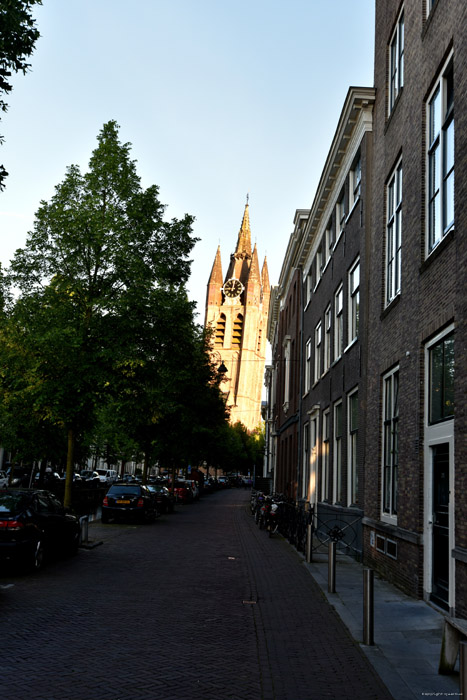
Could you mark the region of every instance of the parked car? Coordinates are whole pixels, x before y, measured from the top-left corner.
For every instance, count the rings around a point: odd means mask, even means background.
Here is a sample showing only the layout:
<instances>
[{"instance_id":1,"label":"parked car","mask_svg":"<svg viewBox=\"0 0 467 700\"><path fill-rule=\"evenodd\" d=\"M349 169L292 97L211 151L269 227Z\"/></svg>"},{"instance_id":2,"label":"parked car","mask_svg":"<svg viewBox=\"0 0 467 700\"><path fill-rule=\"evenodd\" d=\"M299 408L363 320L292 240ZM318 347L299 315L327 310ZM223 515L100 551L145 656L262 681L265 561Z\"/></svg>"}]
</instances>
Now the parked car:
<instances>
[{"instance_id":1,"label":"parked car","mask_svg":"<svg viewBox=\"0 0 467 700\"><path fill-rule=\"evenodd\" d=\"M6 472L5 472L2 470L0 470L0 488L2 488L8 486L8 478Z\"/></svg>"},{"instance_id":2,"label":"parked car","mask_svg":"<svg viewBox=\"0 0 467 700\"><path fill-rule=\"evenodd\" d=\"M162 513L172 513L174 510L174 504L175 498L166 486L161 483L154 483L146 485L154 494L158 507L159 511Z\"/></svg>"},{"instance_id":3,"label":"parked car","mask_svg":"<svg viewBox=\"0 0 467 700\"><path fill-rule=\"evenodd\" d=\"M99 475L97 471L89 470L82 470L80 473L82 480L85 481L87 485L92 486L98 486L100 483L100 479Z\"/></svg>"},{"instance_id":4,"label":"parked car","mask_svg":"<svg viewBox=\"0 0 467 700\"><path fill-rule=\"evenodd\" d=\"M191 503L194 499L193 492L188 483L182 480L177 480L174 484L174 493L176 501L184 504Z\"/></svg>"},{"instance_id":5,"label":"parked car","mask_svg":"<svg viewBox=\"0 0 467 700\"><path fill-rule=\"evenodd\" d=\"M95 469L99 477L100 482L109 484L113 483L118 480L118 475L116 470L108 469Z\"/></svg>"},{"instance_id":6,"label":"parked car","mask_svg":"<svg viewBox=\"0 0 467 700\"><path fill-rule=\"evenodd\" d=\"M227 488L230 486L228 477L222 476L221 476L217 478L218 486L221 488Z\"/></svg>"},{"instance_id":7,"label":"parked car","mask_svg":"<svg viewBox=\"0 0 467 700\"><path fill-rule=\"evenodd\" d=\"M20 564L30 570L37 570L41 568L45 557L54 554L76 553L80 540L80 525L78 519L64 508L55 495L48 491L39 489L8 488L0 491L0 558Z\"/></svg>"},{"instance_id":8,"label":"parked car","mask_svg":"<svg viewBox=\"0 0 467 700\"><path fill-rule=\"evenodd\" d=\"M108 523L110 519L127 519L137 520L140 522L147 522L155 519L159 513L156 500L154 494L144 485L136 483L132 483L116 482L111 486L103 500L101 519L102 523Z\"/></svg>"}]
</instances>

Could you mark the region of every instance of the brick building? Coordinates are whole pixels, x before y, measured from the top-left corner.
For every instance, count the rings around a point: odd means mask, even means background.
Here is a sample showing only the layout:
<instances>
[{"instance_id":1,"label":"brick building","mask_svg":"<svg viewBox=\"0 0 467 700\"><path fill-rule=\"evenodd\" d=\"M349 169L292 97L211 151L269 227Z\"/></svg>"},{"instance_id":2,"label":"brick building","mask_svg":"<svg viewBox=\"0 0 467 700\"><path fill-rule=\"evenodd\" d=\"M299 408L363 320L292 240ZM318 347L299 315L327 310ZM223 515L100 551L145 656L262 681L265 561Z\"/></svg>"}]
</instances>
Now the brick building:
<instances>
[{"instance_id":1,"label":"brick building","mask_svg":"<svg viewBox=\"0 0 467 700\"><path fill-rule=\"evenodd\" d=\"M365 561L413 595L422 596L464 617L467 613L467 565L465 425L466 330L466 214L462 203L467 181L465 175L467 31L467 6L463 0L428 2L409 0L399 4L376 0L373 214L374 229L369 274L369 339L365 474Z\"/></svg>"},{"instance_id":2,"label":"brick building","mask_svg":"<svg viewBox=\"0 0 467 700\"><path fill-rule=\"evenodd\" d=\"M466 209L463 205L466 188L467 6L464 0L408 0L392 3L376 0L374 88L350 88L310 211L298 210L271 312L274 324L270 326L274 362L270 369L276 434L287 444L274 458L276 484L296 482L296 497L314 505L318 526L361 516L355 549L363 552L364 562L412 595L422 597L459 616L467 617L467 584L466 349ZM287 343L300 370L286 386ZM298 316L291 313L295 286L299 279L302 303Z\"/></svg>"}]
</instances>

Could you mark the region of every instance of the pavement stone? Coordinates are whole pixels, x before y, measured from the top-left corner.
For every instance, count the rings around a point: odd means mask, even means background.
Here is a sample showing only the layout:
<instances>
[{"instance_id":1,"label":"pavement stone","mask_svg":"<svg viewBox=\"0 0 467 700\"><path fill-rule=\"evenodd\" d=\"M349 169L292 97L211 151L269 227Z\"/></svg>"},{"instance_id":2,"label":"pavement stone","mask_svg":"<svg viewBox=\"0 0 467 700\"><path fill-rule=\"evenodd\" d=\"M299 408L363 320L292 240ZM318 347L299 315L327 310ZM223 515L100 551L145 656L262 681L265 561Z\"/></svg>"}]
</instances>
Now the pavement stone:
<instances>
[{"instance_id":1,"label":"pavement stone","mask_svg":"<svg viewBox=\"0 0 467 700\"><path fill-rule=\"evenodd\" d=\"M323 700L327 698L390 700L391 695L369 660L295 550L281 537L270 538L257 528L248 510L249 491L231 489L206 496L199 502L162 517L149 526L89 523L90 542L102 542L101 546L82 548L76 557L50 562L41 572L28 576L2 575L0 590L2 650L0 661L0 698L9 700Z\"/></svg>"}]
</instances>

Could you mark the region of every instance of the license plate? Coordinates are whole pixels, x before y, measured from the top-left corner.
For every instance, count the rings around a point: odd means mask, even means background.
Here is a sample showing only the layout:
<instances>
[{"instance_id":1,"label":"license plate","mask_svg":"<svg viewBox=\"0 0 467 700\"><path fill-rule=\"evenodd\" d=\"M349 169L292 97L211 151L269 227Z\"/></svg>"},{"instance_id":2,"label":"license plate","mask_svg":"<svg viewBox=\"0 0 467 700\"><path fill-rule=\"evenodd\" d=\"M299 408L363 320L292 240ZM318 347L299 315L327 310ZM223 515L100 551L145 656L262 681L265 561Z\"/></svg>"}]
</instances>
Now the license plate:
<instances>
[{"instance_id":1,"label":"license plate","mask_svg":"<svg viewBox=\"0 0 467 700\"><path fill-rule=\"evenodd\" d=\"M130 500L122 500L120 499L115 501L117 502L115 503L120 504L130 504Z\"/></svg>"}]
</instances>

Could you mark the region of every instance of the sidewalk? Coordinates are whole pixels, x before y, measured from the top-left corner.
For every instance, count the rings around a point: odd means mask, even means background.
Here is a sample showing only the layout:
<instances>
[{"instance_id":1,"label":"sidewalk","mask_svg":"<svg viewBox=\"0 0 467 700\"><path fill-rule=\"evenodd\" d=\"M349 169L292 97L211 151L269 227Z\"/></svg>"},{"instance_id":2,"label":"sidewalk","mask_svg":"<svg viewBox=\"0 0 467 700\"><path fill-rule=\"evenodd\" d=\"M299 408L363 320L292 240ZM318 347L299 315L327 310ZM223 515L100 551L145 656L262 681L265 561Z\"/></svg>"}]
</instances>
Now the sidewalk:
<instances>
[{"instance_id":1,"label":"sidewalk","mask_svg":"<svg viewBox=\"0 0 467 700\"><path fill-rule=\"evenodd\" d=\"M437 674L443 630L443 614L422 601L411 598L374 574L374 646L363 645L363 565L348 556L338 554L336 562L336 593L328 594L328 558L326 554L314 554L312 563L304 564L364 652L391 693L395 700L411 700L432 697L459 697L459 674L444 676Z\"/></svg>"}]
</instances>

